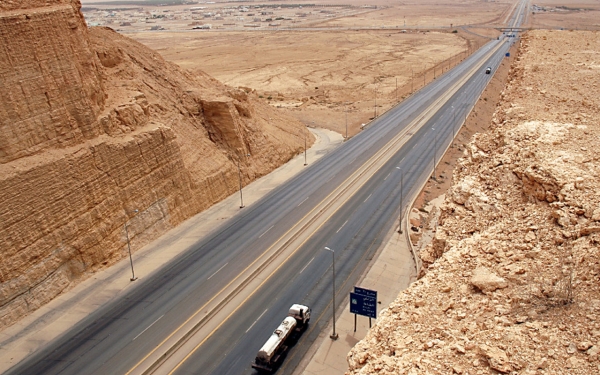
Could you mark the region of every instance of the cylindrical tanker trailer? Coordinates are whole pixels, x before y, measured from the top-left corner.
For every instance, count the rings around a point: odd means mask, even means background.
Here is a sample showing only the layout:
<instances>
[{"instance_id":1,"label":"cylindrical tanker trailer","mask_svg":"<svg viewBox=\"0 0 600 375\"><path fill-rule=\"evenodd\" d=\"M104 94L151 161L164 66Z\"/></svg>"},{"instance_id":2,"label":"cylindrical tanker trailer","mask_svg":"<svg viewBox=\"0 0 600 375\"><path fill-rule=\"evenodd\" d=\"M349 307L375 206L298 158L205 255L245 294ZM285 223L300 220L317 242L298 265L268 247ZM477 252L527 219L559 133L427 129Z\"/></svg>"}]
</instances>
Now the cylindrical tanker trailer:
<instances>
[{"instance_id":1,"label":"cylindrical tanker trailer","mask_svg":"<svg viewBox=\"0 0 600 375\"><path fill-rule=\"evenodd\" d=\"M301 333L306 327L310 318L310 308L306 306L298 304L294 304L289 310L288 315L275 330L271 335L267 341L261 348L258 353L252 367L260 371L273 372L280 363L285 353L289 348L290 338L295 334Z\"/></svg>"}]
</instances>

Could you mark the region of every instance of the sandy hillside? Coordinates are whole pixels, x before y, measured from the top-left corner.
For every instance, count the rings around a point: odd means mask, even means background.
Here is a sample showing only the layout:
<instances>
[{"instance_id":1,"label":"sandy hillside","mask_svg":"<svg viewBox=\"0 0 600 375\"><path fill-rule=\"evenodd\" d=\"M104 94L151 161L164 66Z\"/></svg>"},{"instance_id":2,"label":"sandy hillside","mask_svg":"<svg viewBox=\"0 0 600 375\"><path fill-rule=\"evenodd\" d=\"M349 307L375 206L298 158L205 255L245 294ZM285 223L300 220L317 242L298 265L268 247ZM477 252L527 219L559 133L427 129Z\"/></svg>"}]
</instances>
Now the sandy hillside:
<instances>
[{"instance_id":1,"label":"sandy hillside","mask_svg":"<svg viewBox=\"0 0 600 375\"><path fill-rule=\"evenodd\" d=\"M597 153L600 137L600 88L598 83L600 40L598 32L533 31L523 38L519 56L510 73L510 80L494 116L492 131L474 137L454 173L453 184L444 203L435 239L421 254L426 268L425 275L382 312L377 324L349 355L349 374L490 374L497 373L542 374L592 374L600 372L600 321L599 254L600 234L599 161Z\"/></svg>"}]
</instances>

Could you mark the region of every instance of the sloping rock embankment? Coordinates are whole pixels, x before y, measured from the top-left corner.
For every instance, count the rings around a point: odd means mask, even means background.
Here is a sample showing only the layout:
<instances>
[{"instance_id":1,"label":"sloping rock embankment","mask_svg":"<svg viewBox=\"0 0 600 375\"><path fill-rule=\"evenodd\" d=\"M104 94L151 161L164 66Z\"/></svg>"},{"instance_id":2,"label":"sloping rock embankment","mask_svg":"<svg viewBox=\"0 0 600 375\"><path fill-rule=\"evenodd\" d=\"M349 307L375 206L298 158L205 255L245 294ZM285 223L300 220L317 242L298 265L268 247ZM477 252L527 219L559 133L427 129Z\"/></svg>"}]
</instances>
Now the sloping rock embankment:
<instances>
[{"instance_id":1,"label":"sloping rock embankment","mask_svg":"<svg viewBox=\"0 0 600 375\"><path fill-rule=\"evenodd\" d=\"M444 202L435 238L422 252L426 273L383 312L375 327L348 354L349 374L591 374L600 372L600 194L600 158L597 151L600 147L600 88L597 78L600 73L600 36L597 32L533 31L523 37L518 58L511 70L511 77L494 116L492 130L473 138L454 172L453 185Z\"/></svg>"}]
</instances>

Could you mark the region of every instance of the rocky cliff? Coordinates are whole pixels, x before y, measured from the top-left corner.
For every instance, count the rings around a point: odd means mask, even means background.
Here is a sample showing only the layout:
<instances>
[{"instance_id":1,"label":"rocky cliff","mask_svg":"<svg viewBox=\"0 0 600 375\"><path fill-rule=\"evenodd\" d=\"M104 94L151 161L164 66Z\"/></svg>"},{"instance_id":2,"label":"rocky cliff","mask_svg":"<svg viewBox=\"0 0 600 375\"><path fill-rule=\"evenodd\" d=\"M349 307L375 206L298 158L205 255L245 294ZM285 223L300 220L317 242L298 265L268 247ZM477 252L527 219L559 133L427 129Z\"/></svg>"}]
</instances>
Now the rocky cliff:
<instances>
[{"instance_id":1,"label":"rocky cliff","mask_svg":"<svg viewBox=\"0 0 600 375\"><path fill-rule=\"evenodd\" d=\"M0 327L8 325L56 296L96 270L114 263L127 254L125 224L128 228L134 250L191 216L234 192L238 185L238 160L244 183L264 175L303 150L305 136L311 145L313 137L300 122L283 116L261 101L253 92L228 87L201 73L191 74L168 62L144 46L105 28L87 29L77 0L34 1L2 1L0 5L0 83L0 292Z\"/></svg>"},{"instance_id":2,"label":"rocky cliff","mask_svg":"<svg viewBox=\"0 0 600 375\"><path fill-rule=\"evenodd\" d=\"M440 222L433 242L420 253L426 267L426 273L382 313L376 325L348 356L349 374L592 374L600 372L600 282L600 172L598 150L600 146L600 88L598 84L600 39L598 32L532 31L522 39L518 58L511 70L511 79L496 110L491 132L474 136L454 173L453 184L441 209Z\"/></svg>"}]
</instances>

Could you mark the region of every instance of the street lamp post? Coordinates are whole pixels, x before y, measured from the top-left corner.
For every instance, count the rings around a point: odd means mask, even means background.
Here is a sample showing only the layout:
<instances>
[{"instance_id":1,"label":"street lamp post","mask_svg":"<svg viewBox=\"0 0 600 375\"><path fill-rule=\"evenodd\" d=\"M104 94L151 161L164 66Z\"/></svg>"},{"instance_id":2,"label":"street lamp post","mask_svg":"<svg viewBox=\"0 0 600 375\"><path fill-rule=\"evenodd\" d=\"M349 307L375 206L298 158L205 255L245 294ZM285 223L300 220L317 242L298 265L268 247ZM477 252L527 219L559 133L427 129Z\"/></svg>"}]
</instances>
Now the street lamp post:
<instances>
[{"instance_id":1,"label":"street lamp post","mask_svg":"<svg viewBox=\"0 0 600 375\"><path fill-rule=\"evenodd\" d=\"M308 165L307 160L307 147L306 132L304 135L304 153L305 159L304 166L306 166Z\"/></svg>"},{"instance_id":2,"label":"street lamp post","mask_svg":"<svg viewBox=\"0 0 600 375\"><path fill-rule=\"evenodd\" d=\"M129 220L127 220L124 226L125 228L129 255L131 268L132 272L132 276L129 281L133 281L137 280L137 277L135 277L133 263L132 259L132 255L130 245L130 241L128 233L128 225L127 225ZM137 209L132 212L138 213L138 211Z\"/></svg>"},{"instance_id":3,"label":"street lamp post","mask_svg":"<svg viewBox=\"0 0 600 375\"><path fill-rule=\"evenodd\" d=\"M242 183L241 168L240 163L240 159L238 158L237 162L238 172L239 182L240 200L240 209L245 207L243 203ZM245 156L250 156L250 154L248 154Z\"/></svg>"},{"instance_id":4,"label":"street lamp post","mask_svg":"<svg viewBox=\"0 0 600 375\"><path fill-rule=\"evenodd\" d=\"M377 84L375 87L375 95L374 112L374 118L378 117L377 116Z\"/></svg>"},{"instance_id":5,"label":"street lamp post","mask_svg":"<svg viewBox=\"0 0 600 375\"><path fill-rule=\"evenodd\" d=\"M401 169L400 171L401 175L400 184L400 205L399 224L399 233L402 234L402 226L403 206L403 174Z\"/></svg>"},{"instance_id":6,"label":"street lamp post","mask_svg":"<svg viewBox=\"0 0 600 375\"><path fill-rule=\"evenodd\" d=\"M434 133L434 145L433 164L433 179L437 181L436 174L436 160L437 142L437 133ZM435 128L432 128L433 131L435 131Z\"/></svg>"},{"instance_id":7,"label":"street lamp post","mask_svg":"<svg viewBox=\"0 0 600 375\"><path fill-rule=\"evenodd\" d=\"M452 106L451 105L453 117L452 130L453 128L453 142L456 135L456 117L455 108Z\"/></svg>"},{"instance_id":8,"label":"street lamp post","mask_svg":"<svg viewBox=\"0 0 600 375\"><path fill-rule=\"evenodd\" d=\"M348 120L347 116L348 112L347 104L346 103L345 114L345 138L347 141L348 137Z\"/></svg>"},{"instance_id":9,"label":"street lamp post","mask_svg":"<svg viewBox=\"0 0 600 375\"><path fill-rule=\"evenodd\" d=\"M332 282L333 288L332 296L333 296L332 314L333 316L333 333L329 337L333 340L337 340L338 336L335 329L335 251L327 247L323 248L332 253L332 262L333 278Z\"/></svg>"}]
</instances>

